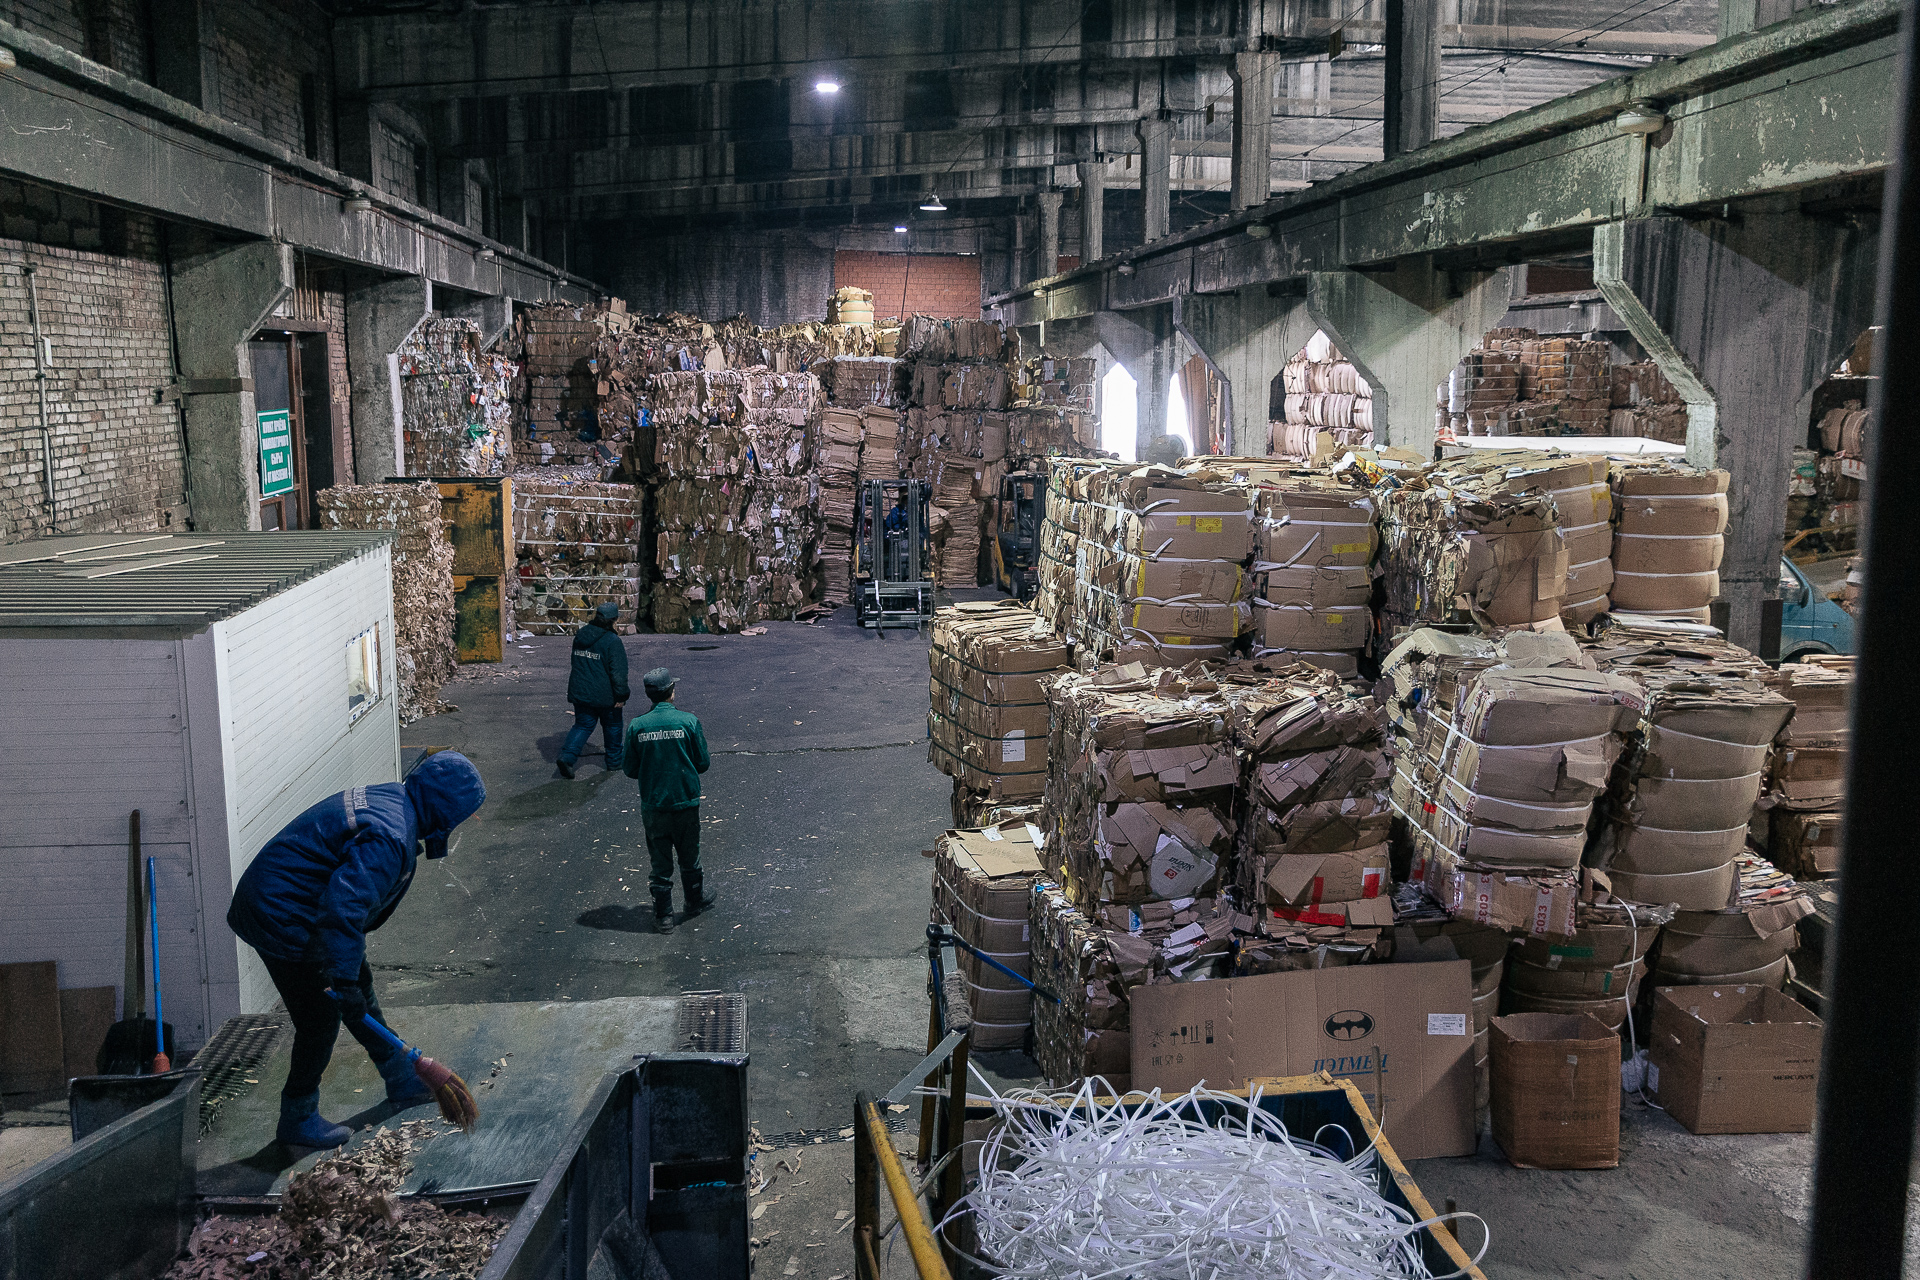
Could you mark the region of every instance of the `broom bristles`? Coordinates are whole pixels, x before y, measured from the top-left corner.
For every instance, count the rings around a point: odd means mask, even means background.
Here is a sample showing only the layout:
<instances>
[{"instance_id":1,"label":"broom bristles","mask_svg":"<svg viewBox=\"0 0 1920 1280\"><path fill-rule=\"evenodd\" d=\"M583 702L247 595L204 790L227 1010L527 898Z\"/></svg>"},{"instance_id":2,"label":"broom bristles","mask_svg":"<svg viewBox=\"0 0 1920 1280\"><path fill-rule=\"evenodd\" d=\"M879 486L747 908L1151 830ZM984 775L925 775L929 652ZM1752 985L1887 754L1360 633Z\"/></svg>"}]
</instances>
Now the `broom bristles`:
<instances>
[{"instance_id":1,"label":"broom bristles","mask_svg":"<svg viewBox=\"0 0 1920 1280\"><path fill-rule=\"evenodd\" d=\"M414 1066L417 1078L432 1091L444 1119L466 1131L471 1131L478 1119L477 1102L469 1086L451 1069L431 1058L422 1055L415 1059Z\"/></svg>"}]
</instances>

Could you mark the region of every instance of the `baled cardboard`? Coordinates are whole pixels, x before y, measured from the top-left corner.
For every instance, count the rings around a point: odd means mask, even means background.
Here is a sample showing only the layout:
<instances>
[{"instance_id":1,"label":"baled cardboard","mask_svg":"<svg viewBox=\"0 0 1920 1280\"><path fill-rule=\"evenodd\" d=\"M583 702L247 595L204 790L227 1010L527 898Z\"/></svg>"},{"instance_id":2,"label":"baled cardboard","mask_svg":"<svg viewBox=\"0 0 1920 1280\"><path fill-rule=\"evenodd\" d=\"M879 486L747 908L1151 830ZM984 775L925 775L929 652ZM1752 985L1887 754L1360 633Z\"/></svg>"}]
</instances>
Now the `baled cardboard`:
<instances>
[{"instance_id":1,"label":"baled cardboard","mask_svg":"<svg viewBox=\"0 0 1920 1280\"><path fill-rule=\"evenodd\" d=\"M1411 872L1450 914L1476 923L1523 934L1570 935L1574 932L1578 885L1572 872L1544 868L1534 873L1478 866L1435 844L1430 834L1419 832Z\"/></svg>"},{"instance_id":2,"label":"baled cardboard","mask_svg":"<svg viewBox=\"0 0 1920 1280\"><path fill-rule=\"evenodd\" d=\"M1711 832L1746 826L1761 785L1761 772L1757 770L1749 774L1727 778L1663 777L1643 774L1638 780L1627 809L1633 824L1672 831Z\"/></svg>"},{"instance_id":3,"label":"baled cardboard","mask_svg":"<svg viewBox=\"0 0 1920 1280\"><path fill-rule=\"evenodd\" d=\"M1296 907L1376 898L1392 889L1387 845L1381 844L1369 849L1318 854L1283 854L1270 861L1264 879L1269 905Z\"/></svg>"},{"instance_id":4,"label":"baled cardboard","mask_svg":"<svg viewBox=\"0 0 1920 1280\"><path fill-rule=\"evenodd\" d=\"M1737 864L1730 861L1721 866L1681 873L1661 874L1635 872L1616 866L1608 867L1615 894L1632 901L1675 904L1684 910L1718 911L1727 907L1738 882Z\"/></svg>"},{"instance_id":5,"label":"baled cardboard","mask_svg":"<svg viewBox=\"0 0 1920 1280\"><path fill-rule=\"evenodd\" d=\"M1370 504L1323 507L1288 506L1285 520L1265 520L1258 526L1255 553L1257 564L1281 566L1364 567L1370 563L1378 543Z\"/></svg>"},{"instance_id":6,"label":"baled cardboard","mask_svg":"<svg viewBox=\"0 0 1920 1280\"><path fill-rule=\"evenodd\" d=\"M1704 606L1721 592L1718 572L1684 573L1629 573L1617 568L1610 594L1618 607L1624 610L1653 611L1690 609Z\"/></svg>"},{"instance_id":7,"label":"baled cardboard","mask_svg":"<svg viewBox=\"0 0 1920 1280\"><path fill-rule=\"evenodd\" d=\"M1694 1134L1807 1132L1812 1131L1824 1027L1819 1018L1779 991L1759 985L1656 987L1647 1084L1662 1107Z\"/></svg>"},{"instance_id":8,"label":"baled cardboard","mask_svg":"<svg viewBox=\"0 0 1920 1280\"><path fill-rule=\"evenodd\" d=\"M1321 610L1354 608L1365 612L1372 592L1372 580L1366 568L1328 568L1307 566L1269 569L1262 574L1264 581L1262 597L1272 604L1292 605Z\"/></svg>"},{"instance_id":9,"label":"baled cardboard","mask_svg":"<svg viewBox=\"0 0 1920 1280\"><path fill-rule=\"evenodd\" d=\"M1744 849L1748 828L1745 822L1718 831L1694 831L1643 826L1620 825L1613 829L1613 845L1608 870L1629 874L1672 876L1706 872L1732 862ZM1635 900L1658 902L1669 900L1656 897Z\"/></svg>"},{"instance_id":10,"label":"baled cardboard","mask_svg":"<svg viewBox=\"0 0 1920 1280\"><path fill-rule=\"evenodd\" d=\"M1474 1146L1471 967L1464 961L1414 965L1361 965L1132 989L1134 1087L1180 1091L1203 1080L1217 1088L1240 1088L1249 1078L1307 1074L1323 1070L1353 1082L1382 1123L1388 1140L1405 1160L1472 1153Z\"/></svg>"},{"instance_id":11,"label":"baled cardboard","mask_svg":"<svg viewBox=\"0 0 1920 1280\"><path fill-rule=\"evenodd\" d=\"M1834 805L1844 798L1848 750L1845 746L1833 747L1793 746L1778 749L1773 755L1773 786L1790 804L1803 807Z\"/></svg>"},{"instance_id":12,"label":"baled cardboard","mask_svg":"<svg viewBox=\"0 0 1920 1280\"><path fill-rule=\"evenodd\" d=\"M1033 824L1009 821L988 828L946 831L935 846L934 904L959 936L1018 973L1031 974L1029 903L1034 883L1044 870L1039 831ZM1024 1043L1031 1016L1031 992L1022 985L964 950L956 959L967 986L974 1026L974 1043L983 1047L1015 1048Z\"/></svg>"},{"instance_id":13,"label":"baled cardboard","mask_svg":"<svg viewBox=\"0 0 1920 1280\"><path fill-rule=\"evenodd\" d=\"M1560 1169L1614 1168L1619 1164L1620 1037L1591 1015L1521 1013L1493 1019L1490 1030L1491 1084L1491 1127L1494 1138L1513 1165L1523 1168Z\"/></svg>"},{"instance_id":14,"label":"baled cardboard","mask_svg":"<svg viewBox=\"0 0 1920 1280\"><path fill-rule=\"evenodd\" d=\"M1192 603L1162 605L1140 600L1122 606L1122 621L1126 627L1161 637L1192 636L1230 640L1251 628L1250 606L1244 601L1226 604Z\"/></svg>"},{"instance_id":15,"label":"baled cardboard","mask_svg":"<svg viewBox=\"0 0 1920 1280\"><path fill-rule=\"evenodd\" d=\"M1197 560L1122 556L1113 561L1116 582L1109 584L1120 594L1139 600L1164 603L1230 604L1247 598L1253 585L1248 573L1237 564L1219 560Z\"/></svg>"},{"instance_id":16,"label":"baled cardboard","mask_svg":"<svg viewBox=\"0 0 1920 1280\"><path fill-rule=\"evenodd\" d=\"M1138 554L1194 559L1219 559L1238 562L1247 558L1252 544L1252 512L1230 494L1201 489L1147 488L1139 510L1127 512L1123 524L1123 549Z\"/></svg>"},{"instance_id":17,"label":"baled cardboard","mask_svg":"<svg viewBox=\"0 0 1920 1280\"><path fill-rule=\"evenodd\" d=\"M1830 877L1838 873L1843 813L1833 810L1801 811L1778 807L1771 811L1771 830L1768 849L1770 859L1781 869L1799 879L1816 879Z\"/></svg>"},{"instance_id":18,"label":"baled cardboard","mask_svg":"<svg viewBox=\"0 0 1920 1280\"><path fill-rule=\"evenodd\" d=\"M1680 535L1621 533L1616 537L1613 556L1616 570L1623 573L1668 575L1705 573L1717 570L1723 561L1724 539L1721 535Z\"/></svg>"},{"instance_id":19,"label":"baled cardboard","mask_svg":"<svg viewBox=\"0 0 1920 1280\"><path fill-rule=\"evenodd\" d=\"M1753 971L1774 964L1798 946L1797 922L1815 910L1812 902L1803 896L1779 903L1757 906L1745 911L1712 911L1680 910L1665 929L1661 946L1660 965L1663 974L1703 977Z\"/></svg>"},{"instance_id":20,"label":"baled cardboard","mask_svg":"<svg viewBox=\"0 0 1920 1280\"><path fill-rule=\"evenodd\" d=\"M1550 523L1531 527L1526 520L1514 520L1506 530L1471 530L1462 535L1466 548L1466 562L1457 584L1470 609L1496 625L1520 625L1556 618L1570 562L1559 529Z\"/></svg>"},{"instance_id":21,"label":"baled cardboard","mask_svg":"<svg viewBox=\"0 0 1920 1280\"><path fill-rule=\"evenodd\" d=\"M1289 606L1269 606L1255 609L1253 619L1258 648L1272 650L1301 650L1317 652L1360 649L1366 644L1372 630L1372 617L1364 604L1356 608L1319 610Z\"/></svg>"}]
</instances>

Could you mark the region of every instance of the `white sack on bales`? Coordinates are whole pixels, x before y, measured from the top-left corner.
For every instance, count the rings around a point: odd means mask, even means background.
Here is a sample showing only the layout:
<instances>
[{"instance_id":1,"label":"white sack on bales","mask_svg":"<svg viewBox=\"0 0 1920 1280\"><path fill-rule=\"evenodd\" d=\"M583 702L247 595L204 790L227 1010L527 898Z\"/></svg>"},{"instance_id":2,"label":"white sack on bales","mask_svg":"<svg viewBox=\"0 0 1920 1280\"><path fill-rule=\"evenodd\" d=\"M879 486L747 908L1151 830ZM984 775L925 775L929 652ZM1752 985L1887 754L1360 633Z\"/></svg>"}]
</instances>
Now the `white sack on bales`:
<instances>
[{"instance_id":1,"label":"white sack on bales","mask_svg":"<svg viewBox=\"0 0 1920 1280\"><path fill-rule=\"evenodd\" d=\"M322 491L316 499L324 527L335 529L392 530L398 534L392 549L393 604L396 634L394 641L400 720L403 725L453 707L439 699L440 688L456 671L455 609L452 567L454 555L437 486L431 483L339 486Z\"/></svg>"}]
</instances>

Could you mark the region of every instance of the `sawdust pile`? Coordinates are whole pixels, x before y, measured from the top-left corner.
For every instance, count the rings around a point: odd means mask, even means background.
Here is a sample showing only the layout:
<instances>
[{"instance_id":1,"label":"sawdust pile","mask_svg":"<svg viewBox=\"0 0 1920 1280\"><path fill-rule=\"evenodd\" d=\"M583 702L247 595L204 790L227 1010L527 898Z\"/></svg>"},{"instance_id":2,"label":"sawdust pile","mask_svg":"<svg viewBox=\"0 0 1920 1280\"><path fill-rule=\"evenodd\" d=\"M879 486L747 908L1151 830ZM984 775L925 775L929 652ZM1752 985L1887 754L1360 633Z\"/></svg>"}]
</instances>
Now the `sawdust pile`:
<instances>
[{"instance_id":1,"label":"sawdust pile","mask_svg":"<svg viewBox=\"0 0 1920 1280\"><path fill-rule=\"evenodd\" d=\"M260 1218L212 1217L197 1227L183 1256L161 1280L470 1280L478 1275L509 1226L508 1220L471 1213L448 1212L428 1202L400 1197L397 1192L410 1167L412 1152L444 1131L431 1122L415 1121L379 1133L290 1180L278 1215Z\"/></svg>"},{"instance_id":2,"label":"sawdust pile","mask_svg":"<svg viewBox=\"0 0 1920 1280\"><path fill-rule=\"evenodd\" d=\"M392 552L396 668L400 722L404 725L426 716L455 709L438 697L443 684L453 676L458 664L454 634L455 608L452 568L454 554L437 485L420 483L338 486L321 491L316 500L324 527L331 529L392 530L398 533Z\"/></svg>"}]
</instances>

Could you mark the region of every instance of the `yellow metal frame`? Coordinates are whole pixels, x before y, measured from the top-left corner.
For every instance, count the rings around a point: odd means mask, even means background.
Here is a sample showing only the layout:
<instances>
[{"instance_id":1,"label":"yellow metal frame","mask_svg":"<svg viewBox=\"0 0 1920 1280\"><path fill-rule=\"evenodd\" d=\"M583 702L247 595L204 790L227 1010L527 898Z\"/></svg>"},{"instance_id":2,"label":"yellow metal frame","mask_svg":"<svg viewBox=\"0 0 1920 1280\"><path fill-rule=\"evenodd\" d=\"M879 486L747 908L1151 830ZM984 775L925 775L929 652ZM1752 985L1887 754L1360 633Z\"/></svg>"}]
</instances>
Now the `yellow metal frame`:
<instances>
[{"instance_id":1,"label":"yellow metal frame","mask_svg":"<svg viewBox=\"0 0 1920 1280\"><path fill-rule=\"evenodd\" d=\"M871 1097L863 1092L856 1098L855 1274L858 1280L882 1280L878 1257L878 1202L872 1180L874 1163L886 1185L919 1280L952 1280L932 1227L920 1203L919 1195L900 1163L884 1123Z\"/></svg>"}]
</instances>

